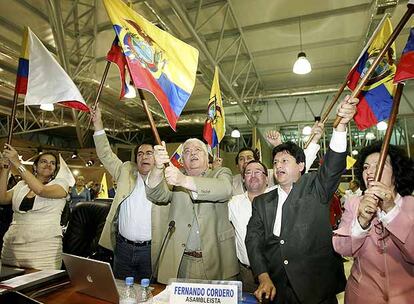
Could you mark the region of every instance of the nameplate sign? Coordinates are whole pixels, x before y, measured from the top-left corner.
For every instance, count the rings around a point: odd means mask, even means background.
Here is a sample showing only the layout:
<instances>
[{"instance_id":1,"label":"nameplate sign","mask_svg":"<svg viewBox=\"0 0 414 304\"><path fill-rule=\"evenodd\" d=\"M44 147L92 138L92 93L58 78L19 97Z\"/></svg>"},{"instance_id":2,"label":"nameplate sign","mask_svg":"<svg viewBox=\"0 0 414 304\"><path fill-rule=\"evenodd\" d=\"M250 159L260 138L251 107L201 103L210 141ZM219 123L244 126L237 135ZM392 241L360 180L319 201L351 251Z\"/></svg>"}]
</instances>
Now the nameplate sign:
<instances>
[{"instance_id":1,"label":"nameplate sign","mask_svg":"<svg viewBox=\"0 0 414 304\"><path fill-rule=\"evenodd\" d=\"M237 304L238 300L237 285L204 284L194 283L184 283L175 282L171 283L170 304L186 304L190 303L203 304L209 303L232 304Z\"/></svg>"}]
</instances>

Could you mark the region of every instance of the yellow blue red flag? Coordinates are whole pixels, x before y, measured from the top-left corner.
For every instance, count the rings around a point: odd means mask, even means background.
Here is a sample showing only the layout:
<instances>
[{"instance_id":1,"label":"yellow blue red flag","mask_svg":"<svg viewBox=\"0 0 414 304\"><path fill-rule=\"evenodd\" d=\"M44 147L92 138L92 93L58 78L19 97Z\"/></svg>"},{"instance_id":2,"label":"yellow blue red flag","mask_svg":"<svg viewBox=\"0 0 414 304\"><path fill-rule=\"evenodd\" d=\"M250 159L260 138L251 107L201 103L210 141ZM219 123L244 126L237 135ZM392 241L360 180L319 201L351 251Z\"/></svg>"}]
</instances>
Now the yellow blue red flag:
<instances>
[{"instance_id":1,"label":"yellow blue red flag","mask_svg":"<svg viewBox=\"0 0 414 304\"><path fill-rule=\"evenodd\" d=\"M411 27L409 36L405 47L402 53L400 60L398 64L397 69L394 80L394 82L399 82L414 78L414 24Z\"/></svg>"},{"instance_id":2,"label":"yellow blue red flag","mask_svg":"<svg viewBox=\"0 0 414 304\"><path fill-rule=\"evenodd\" d=\"M126 4L119 0L102 0L112 23L127 63L128 69L134 86L152 93L160 104L171 127L175 130L177 121L190 96L195 84L198 55L198 50L174 37L156 26L131 9Z\"/></svg>"},{"instance_id":3,"label":"yellow blue red flag","mask_svg":"<svg viewBox=\"0 0 414 304\"><path fill-rule=\"evenodd\" d=\"M395 44L393 43L367 82L358 96L359 100L357 107L357 112L354 117L357 127L361 130L371 127L381 121L388 119L391 111L395 86L393 82L396 69L395 60ZM359 81L365 74L373 62L384 47L388 39L393 31L390 19L387 17L379 30L370 44L360 57L358 62L351 71L348 76L348 86L351 90L355 89Z\"/></svg>"},{"instance_id":4,"label":"yellow blue red flag","mask_svg":"<svg viewBox=\"0 0 414 304\"><path fill-rule=\"evenodd\" d=\"M181 159L183 151L183 144L180 144L171 157L170 160L173 165L178 168L182 168L183 167L182 163L182 159Z\"/></svg>"},{"instance_id":5,"label":"yellow blue red flag","mask_svg":"<svg viewBox=\"0 0 414 304\"><path fill-rule=\"evenodd\" d=\"M207 142L210 147L213 148L218 145L223 138L225 134L225 120L224 109L221 94L219 82L219 76L218 69L216 66L214 76L209 102L208 103L207 118L205 122L203 133L203 137Z\"/></svg>"}]
</instances>

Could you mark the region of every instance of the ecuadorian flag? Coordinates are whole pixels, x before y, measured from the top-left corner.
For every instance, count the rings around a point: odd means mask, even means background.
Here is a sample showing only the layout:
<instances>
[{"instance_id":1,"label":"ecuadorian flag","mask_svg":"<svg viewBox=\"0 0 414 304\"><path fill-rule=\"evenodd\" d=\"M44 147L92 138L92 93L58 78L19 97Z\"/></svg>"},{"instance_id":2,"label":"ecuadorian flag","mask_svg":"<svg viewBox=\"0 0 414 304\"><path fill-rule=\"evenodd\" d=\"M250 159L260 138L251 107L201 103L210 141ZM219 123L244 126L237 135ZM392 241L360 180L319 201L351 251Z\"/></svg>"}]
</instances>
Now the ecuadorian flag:
<instances>
[{"instance_id":1,"label":"ecuadorian flag","mask_svg":"<svg viewBox=\"0 0 414 304\"><path fill-rule=\"evenodd\" d=\"M35 34L27 27L24 34L22 46L22 52L19 61L15 89L18 94L25 94L24 105L37 105L58 103L62 105L84 111L90 111L78 89L71 79L50 52L46 48Z\"/></svg>"},{"instance_id":2,"label":"ecuadorian flag","mask_svg":"<svg viewBox=\"0 0 414 304\"><path fill-rule=\"evenodd\" d=\"M208 104L207 117L204 127L203 132L203 137L207 142L210 147L213 148L218 145L225 135L225 119L224 110L221 93L219 82L219 77L218 68L216 66L215 70L212 87Z\"/></svg>"},{"instance_id":3,"label":"ecuadorian flag","mask_svg":"<svg viewBox=\"0 0 414 304\"><path fill-rule=\"evenodd\" d=\"M151 23L130 8L120 0L103 0L107 12L110 18L126 59L130 75L135 87L151 92L159 102L171 127L175 130L177 121L190 96L195 84L198 55L198 50L174 37Z\"/></svg>"},{"instance_id":4,"label":"ecuadorian flag","mask_svg":"<svg viewBox=\"0 0 414 304\"><path fill-rule=\"evenodd\" d=\"M170 160L173 165L178 168L182 168L183 166L181 160L183 148L183 144L180 144L178 148L175 151L171 157Z\"/></svg>"},{"instance_id":5,"label":"ecuadorian flag","mask_svg":"<svg viewBox=\"0 0 414 304\"><path fill-rule=\"evenodd\" d=\"M371 127L381 121L388 119L391 111L394 91L395 87L393 80L396 68L395 63L395 44L392 44L388 51L371 76L362 90L358 97L360 101L357 107L357 112L354 118L357 127L361 130ZM378 31L370 44L360 56L358 61L351 71L348 76L348 86L351 90L355 89L360 79L363 78L372 63L381 51L393 31L390 19L387 17Z\"/></svg>"},{"instance_id":6,"label":"ecuadorian flag","mask_svg":"<svg viewBox=\"0 0 414 304\"><path fill-rule=\"evenodd\" d=\"M397 69L394 80L394 82L399 82L414 78L414 28L412 27L411 27L409 36L405 47L402 53L400 60L398 64Z\"/></svg>"}]
</instances>

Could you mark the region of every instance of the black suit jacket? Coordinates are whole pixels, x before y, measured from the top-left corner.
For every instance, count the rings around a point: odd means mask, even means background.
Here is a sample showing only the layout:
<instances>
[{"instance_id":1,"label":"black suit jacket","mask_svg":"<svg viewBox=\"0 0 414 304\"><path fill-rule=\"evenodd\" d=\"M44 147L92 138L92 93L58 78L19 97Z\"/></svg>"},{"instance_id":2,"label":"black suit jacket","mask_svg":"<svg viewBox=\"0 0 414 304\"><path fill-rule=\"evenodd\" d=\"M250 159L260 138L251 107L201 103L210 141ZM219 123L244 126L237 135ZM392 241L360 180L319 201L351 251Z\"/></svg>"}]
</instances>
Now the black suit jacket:
<instances>
[{"instance_id":1,"label":"black suit jacket","mask_svg":"<svg viewBox=\"0 0 414 304\"><path fill-rule=\"evenodd\" d=\"M255 275L268 272L277 288L278 281L283 280L285 271L292 287L302 303L318 303L344 290L346 282L341 257L334 252L332 241L332 230L329 220L329 202L339 183L341 175L346 165L346 153L337 153L329 150L325 156L324 162L318 171L303 175L293 187L288 196L282 208L282 220L280 238L273 236L273 230L278 202L278 188L255 198L252 205L252 216L247 227L246 246L251 266Z\"/></svg>"}]
</instances>

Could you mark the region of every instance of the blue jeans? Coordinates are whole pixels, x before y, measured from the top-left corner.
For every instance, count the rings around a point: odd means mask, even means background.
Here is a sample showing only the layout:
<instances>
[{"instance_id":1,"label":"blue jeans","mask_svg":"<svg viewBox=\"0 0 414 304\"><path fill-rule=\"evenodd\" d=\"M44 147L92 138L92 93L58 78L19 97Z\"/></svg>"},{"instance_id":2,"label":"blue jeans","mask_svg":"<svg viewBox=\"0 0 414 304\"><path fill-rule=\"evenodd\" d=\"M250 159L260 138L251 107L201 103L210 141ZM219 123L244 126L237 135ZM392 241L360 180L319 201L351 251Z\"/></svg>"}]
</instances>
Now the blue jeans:
<instances>
[{"instance_id":1,"label":"blue jeans","mask_svg":"<svg viewBox=\"0 0 414 304\"><path fill-rule=\"evenodd\" d=\"M114 259L113 268L114 276L118 279L125 280L126 277L130 276L134 277L136 282L140 282L141 279L146 278L150 278L152 273L151 258L151 245L143 246L138 246L128 243L124 240L118 235L116 240L116 244L114 252Z\"/></svg>"}]
</instances>

